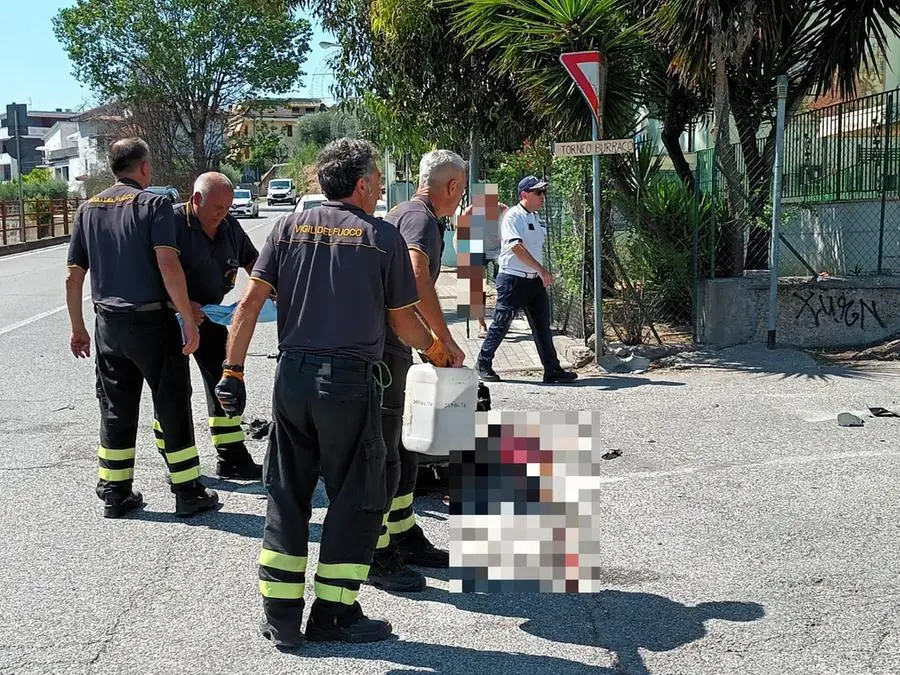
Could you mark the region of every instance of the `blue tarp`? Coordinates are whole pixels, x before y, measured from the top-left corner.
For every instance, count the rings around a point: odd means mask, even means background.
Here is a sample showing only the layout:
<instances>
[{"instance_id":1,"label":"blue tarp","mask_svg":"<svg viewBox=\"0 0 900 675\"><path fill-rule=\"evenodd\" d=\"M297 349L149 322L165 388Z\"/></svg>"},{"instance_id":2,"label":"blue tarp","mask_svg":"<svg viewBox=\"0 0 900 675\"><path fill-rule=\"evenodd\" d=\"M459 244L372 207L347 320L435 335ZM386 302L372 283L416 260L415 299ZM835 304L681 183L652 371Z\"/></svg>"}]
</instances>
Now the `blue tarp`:
<instances>
[{"instance_id":1,"label":"blue tarp","mask_svg":"<svg viewBox=\"0 0 900 675\"><path fill-rule=\"evenodd\" d=\"M207 319L221 325L230 326L238 303L234 303L230 305L209 304L201 307ZM267 299L260 311L258 321L263 323L276 321L277 317L277 309L274 302L270 299ZM182 320L179 314L179 322Z\"/></svg>"}]
</instances>

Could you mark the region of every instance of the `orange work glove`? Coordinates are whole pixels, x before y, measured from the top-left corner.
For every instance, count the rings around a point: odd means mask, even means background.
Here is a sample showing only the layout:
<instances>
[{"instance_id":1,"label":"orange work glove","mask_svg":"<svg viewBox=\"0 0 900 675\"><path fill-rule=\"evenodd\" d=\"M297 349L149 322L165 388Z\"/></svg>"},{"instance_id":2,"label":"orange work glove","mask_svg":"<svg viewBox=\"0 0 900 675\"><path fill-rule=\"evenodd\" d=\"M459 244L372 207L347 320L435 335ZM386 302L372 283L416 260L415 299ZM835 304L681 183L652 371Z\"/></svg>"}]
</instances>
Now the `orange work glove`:
<instances>
[{"instance_id":1,"label":"orange work glove","mask_svg":"<svg viewBox=\"0 0 900 675\"><path fill-rule=\"evenodd\" d=\"M452 358L449 352L444 345L442 341L437 338L432 332L433 342L429 349L420 353L431 363L436 367L450 367L452 364Z\"/></svg>"}]
</instances>

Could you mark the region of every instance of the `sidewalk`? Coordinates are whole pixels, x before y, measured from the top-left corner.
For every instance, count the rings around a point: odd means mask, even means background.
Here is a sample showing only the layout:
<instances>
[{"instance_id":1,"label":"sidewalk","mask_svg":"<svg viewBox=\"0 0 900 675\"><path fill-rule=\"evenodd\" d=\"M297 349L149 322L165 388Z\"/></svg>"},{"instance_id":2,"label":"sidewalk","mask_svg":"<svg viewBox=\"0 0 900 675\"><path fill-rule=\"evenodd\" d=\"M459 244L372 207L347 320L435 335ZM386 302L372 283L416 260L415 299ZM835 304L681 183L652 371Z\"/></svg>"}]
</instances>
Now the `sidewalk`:
<instances>
[{"instance_id":1,"label":"sidewalk","mask_svg":"<svg viewBox=\"0 0 900 675\"><path fill-rule=\"evenodd\" d=\"M520 312L497 351L493 364L494 368L499 374L535 371L540 374L544 371L533 341L530 327L524 314ZM466 365L474 368L483 339L478 337L479 328L478 321L474 318L469 320L469 338L466 334L466 320L457 316L457 278L455 268L443 267L436 285L438 295L453 337L466 354ZM554 332L554 341L560 362L563 368L571 368L571 363L566 360L569 348L583 346L580 342L566 335ZM490 327L493 301L489 294L486 312L486 324Z\"/></svg>"}]
</instances>

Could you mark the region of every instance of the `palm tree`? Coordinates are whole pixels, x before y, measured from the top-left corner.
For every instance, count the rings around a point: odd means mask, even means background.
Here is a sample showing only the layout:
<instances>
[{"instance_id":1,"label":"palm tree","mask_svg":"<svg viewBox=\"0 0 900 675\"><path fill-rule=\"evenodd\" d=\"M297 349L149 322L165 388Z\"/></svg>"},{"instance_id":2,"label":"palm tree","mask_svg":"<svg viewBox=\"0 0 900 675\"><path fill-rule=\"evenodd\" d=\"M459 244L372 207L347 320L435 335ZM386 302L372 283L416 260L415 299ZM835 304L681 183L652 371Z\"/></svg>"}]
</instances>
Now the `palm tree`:
<instances>
[{"instance_id":1,"label":"palm tree","mask_svg":"<svg viewBox=\"0 0 900 675\"><path fill-rule=\"evenodd\" d=\"M789 75L788 121L809 96L818 96L836 88L842 96L855 96L860 70L869 72L877 66L876 52L885 49L886 30L900 35L900 20L896 0L871 0L867 2L849 2L845 0L663 0L656 14L655 25L666 36L675 55L672 68L694 85L703 86L713 71L716 130L716 153L722 174L727 183L731 207L753 223L762 217L769 195L774 156L776 81L781 74ZM735 242L738 250L731 272L768 268L769 228L751 224L746 263L742 259L742 242ZM748 190L745 196L739 184L730 134L729 116L733 116L738 133L738 140L747 168ZM767 123L772 125L760 148L757 136Z\"/></svg>"},{"instance_id":2,"label":"palm tree","mask_svg":"<svg viewBox=\"0 0 900 675\"><path fill-rule=\"evenodd\" d=\"M469 44L470 53L485 51L494 54L493 71L512 78L528 105L530 113L545 121L554 135L575 140L589 137L591 125L589 114L573 82L558 60L561 53L594 50L602 51L608 62L607 84L603 126L606 137L621 137L630 135L635 126L640 98L641 58L645 51L644 26L633 21L622 0L535 0L529 3L518 0L436 0L454 11L453 30Z\"/></svg>"}]
</instances>

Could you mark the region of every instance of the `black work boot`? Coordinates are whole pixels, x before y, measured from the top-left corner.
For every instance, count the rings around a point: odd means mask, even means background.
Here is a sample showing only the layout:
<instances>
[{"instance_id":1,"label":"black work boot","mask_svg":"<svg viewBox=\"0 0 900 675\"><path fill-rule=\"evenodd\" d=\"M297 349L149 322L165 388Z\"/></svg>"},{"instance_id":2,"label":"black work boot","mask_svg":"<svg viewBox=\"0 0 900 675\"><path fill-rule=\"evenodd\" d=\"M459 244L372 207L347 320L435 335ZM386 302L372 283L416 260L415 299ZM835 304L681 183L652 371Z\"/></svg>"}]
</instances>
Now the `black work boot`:
<instances>
[{"instance_id":1,"label":"black work boot","mask_svg":"<svg viewBox=\"0 0 900 675\"><path fill-rule=\"evenodd\" d=\"M265 618L261 621L259 629L262 636L273 643L278 650L290 650L298 648L303 645L303 633L301 627L305 601L284 601L264 599L264 606Z\"/></svg>"},{"instance_id":2,"label":"black work boot","mask_svg":"<svg viewBox=\"0 0 900 675\"><path fill-rule=\"evenodd\" d=\"M317 642L332 641L354 643L364 643L380 641L389 638L392 633L392 625L386 621L370 619L364 615L358 602L355 602L348 613L334 614L317 609L315 602L305 629L306 640Z\"/></svg>"},{"instance_id":3,"label":"black work boot","mask_svg":"<svg viewBox=\"0 0 900 675\"><path fill-rule=\"evenodd\" d=\"M104 518L119 518L133 510L142 507L145 503L140 492L131 491L127 493L108 493L103 497L104 505Z\"/></svg>"},{"instance_id":4,"label":"black work boot","mask_svg":"<svg viewBox=\"0 0 900 675\"><path fill-rule=\"evenodd\" d=\"M544 383L568 383L575 380L579 377L576 373L563 370L559 368L544 373L543 380Z\"/></svg>"},{"instance_id":5,"label":"black work boot","mask_svg":"<svg viewBox=\"0 0 900 675\"><path fill-rule=\"evenodd\" d=\"M192 481L189 487L184 487L174 491L176 500L176 515L179 517L190 517L205 511L216 508L220 504L216 491L207 491L200 481Z\"/></svg>"},{"instance_id":6,"label":"black work boot","mask_svg":"<svg viewBox=\"0 0 900 675\"><path fill-rule=\"evenodd\" d=\"M449 568L449 552L436 548L427 538L420 526L415 525L408 531L391 539L395 542L400 556L406 564L414 565L431 568Z\"/></svg>"},{"instance_id":7,"label":"black work boot","mask_svg":"<svg viewBox=\"0 0 900 675\"><path fill-rule=\"evenodd\" d=\"M502 380L497 373L493 370L492 365L482 362L476 362L476 369L479 377L482 381L499 382Z\"/></svg>"},{"instance_id":8,"label":"black work boot","mask_svg":"<svg viewBox=\"0 0 900 675\"><path fill-rule=\"evenodd\" d=\"M216 473L220 478L241 480L262 481L262 465L255 463L245 446L241 445L236 447L220 451L218 460Z\"/></svg>"},{"instance_id":9,"label":"black work boot","mask_svg":"<svg viewBox=\"0 0 900 675\"><path fill-rule=\"evenodd\" d=\"M391 543L388 547L381 549L376 549L366 583L372 586L388 592L419 592L426 588L426 579L422 574L408 568L401 557L395 545Z\"/></svg>"}]
</instances>

